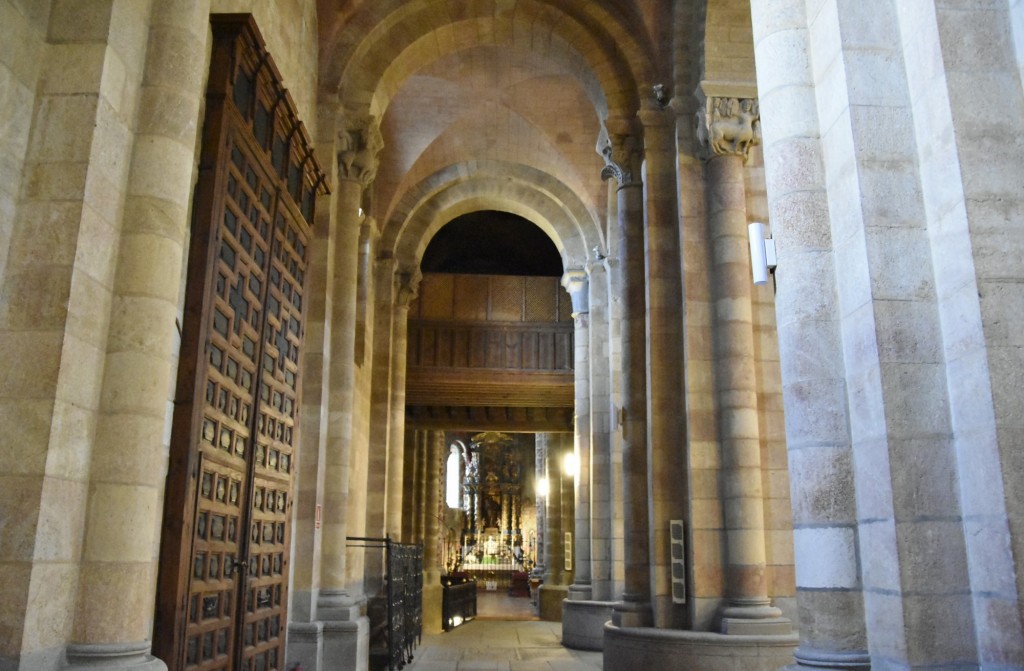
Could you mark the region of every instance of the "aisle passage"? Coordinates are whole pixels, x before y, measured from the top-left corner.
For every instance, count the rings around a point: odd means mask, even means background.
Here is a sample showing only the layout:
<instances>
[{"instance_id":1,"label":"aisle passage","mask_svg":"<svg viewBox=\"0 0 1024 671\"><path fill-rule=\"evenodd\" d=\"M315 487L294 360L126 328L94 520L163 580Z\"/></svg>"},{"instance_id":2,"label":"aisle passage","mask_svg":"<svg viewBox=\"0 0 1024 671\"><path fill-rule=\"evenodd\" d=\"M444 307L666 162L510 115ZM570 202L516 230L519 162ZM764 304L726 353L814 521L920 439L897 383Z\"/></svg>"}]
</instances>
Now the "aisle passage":
<instances>
[{"instance_id":1,"label":"aisle passage","mask_svg":"<svg viewBox=\"0 0 1024 671\"><path fill-rule=\"evenodd\" d=\"M404 671L594 671L602 669L602 654L598 652L586 652L567 649L561 645L561 624L557 622L478 620L460 626L451 632L425 636L416 652L412 663Z\"/></svg>"}]
</instances>

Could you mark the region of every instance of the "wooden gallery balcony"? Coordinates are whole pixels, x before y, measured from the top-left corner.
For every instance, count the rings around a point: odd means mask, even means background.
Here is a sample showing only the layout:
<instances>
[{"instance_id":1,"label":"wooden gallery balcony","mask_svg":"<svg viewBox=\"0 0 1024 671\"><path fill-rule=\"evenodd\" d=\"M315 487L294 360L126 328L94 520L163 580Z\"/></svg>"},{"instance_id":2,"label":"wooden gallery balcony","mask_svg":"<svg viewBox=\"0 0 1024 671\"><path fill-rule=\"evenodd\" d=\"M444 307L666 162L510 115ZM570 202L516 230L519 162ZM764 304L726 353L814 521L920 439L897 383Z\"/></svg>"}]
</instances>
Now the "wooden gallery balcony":
<instances>
[{"instance_id":1,"label":"wooden gallery balcony","mask_svg":"<svg viewBox=\"0 0 1024 671\"><path fill-rule=\"evenodd\" d=\"M417 298L410 307L406 397L408 425L418 428L442 428L451 430L572 431L574 396L574 329L569 296L560 285L559 278L480 275L425 274Z\"/></svg>"}]
</instances>

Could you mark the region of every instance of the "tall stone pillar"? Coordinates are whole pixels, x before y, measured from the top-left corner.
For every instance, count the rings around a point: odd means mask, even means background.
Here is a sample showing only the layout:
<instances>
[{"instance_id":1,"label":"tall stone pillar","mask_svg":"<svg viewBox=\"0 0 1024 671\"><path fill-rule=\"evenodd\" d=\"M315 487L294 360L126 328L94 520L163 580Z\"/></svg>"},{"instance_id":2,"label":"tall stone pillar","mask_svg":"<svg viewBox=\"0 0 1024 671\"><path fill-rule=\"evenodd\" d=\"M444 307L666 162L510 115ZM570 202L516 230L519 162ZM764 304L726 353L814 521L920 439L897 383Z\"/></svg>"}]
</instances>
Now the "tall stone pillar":
<instances>
[{"instance_id":1,"label":"tall stone pillar","mask_svg":"<svg viewBox=\"0 0 1024 671\"><path fill-rule=\"evenodd\" d=\"M780 266L776 299L786 421L786 433L793 508L797 597L801 617L796 661L800 668L870 669L857 547L858 539L852 446L848 430L850 418L841 363L843 359L840 309L835 284L836 270L814 81L810 58L810 38L804 0L752 0L752 8L766 168L773 232L779 252L789 260ZM768 78L761 68L761 62L777 64Z\"/></svg>"},{"instance_id":2,"label":"tall stone pillar","mask_svg":"<svg viewBox=\"0 0 1024 671\"><path fill-rule=\"evenodd\" d=\"M32 569L29 609L42 608L24 619L38 624L23 639L54 645L68 628L71 633L66 655L69 668L166 669L166 664L150 655L162 500L167 464L165 429L177 345L174 328L188 224L196 139L206 62L209 2L156 2L108 7L109 26L98 20L83 32L78 13L53 13L49 35L69 40L67 59L84 58L116 27L126 39L104 45L102 67L94 75L76 71L71 61L62 81L76 85L74 110L92 109L85 138L34 138L31 146L53 151L53 158L29 156L62 168L50 192L74 193L70 183L80 180L85 192L69 197L63 212L78 212L58 237L84 246L45 250L39 258L74 258L74 268L50 267L45 275L27 272L5 284L5 319L0 328L14 330L33 317L48 323L30 323L31 357L6 359L3 396L29 399L53 384L47 466L56 463L62 472L44 474L39 527L60 535L65 529L84 528L84 537L56 541L32 555L46 557ZM47 102L53 118L86 119L68 108L56 79ZM39 291L44 282L50 296L66 291L59 307L21 300L18 290ZM114 72L124 88L111 99L105 89L86 94L91 76L106 81ZM22 187L41 221L49 204L30 187ZM25 643L40 669L64 666ZM124 127L122 119L134 118L121 106L139 104L136 127ZM100 148L104 155L70 156L75 147ZM24 240L14 238L11 250L36 257ZM56 339L44 331L62 318L65 331ZM4 523L17 529L23 522L4 507ZM60 351L50 361L38 355L56 342ZM27 426L41 421L35 408L22 418ZM9 441L27 455L36 447L16 439ZM91 459L82 482L76 468L87 460L92 439ZM78 577L68 573L64 563L80 559ZM31 380L31 392L9 388L21 380ZM88 342L88 333L106 333L106 342ZM35 668L31 657L23 654L21 668ZM31 315L18 314L22 304L34 306ZM142 87L136 100L123 93ZM38 184L51 173L37 171ZM90 250L88 240L106 240ZM10 271L24 260L12 257Z\"/></svg>"},{"instance_id":3,"label":"tall stone pillar","mask_svg":"<svg viewBox=\"0 0 1024 671\"><path fill-rule=\"evenodd\" d=\"M645 218L648 403L648 431L650 550L653 618L655 626L662 628L679 628L688 624L685 605L674 602L670 530L671 520L687 520L688 489L685 410L683 369L683 307L678 206L676 200L674 113L659 106L652 100L645 102L639 116L644 127L645 184L647 214Z\"/></svg>"},{"instance_id":4,"label":"tall stone pillar","mask_svg":"<svg viewBox=\"0 0 1024 671\"><path fill-rule=\"evenodd\" d=\"M388 471L390 455L389 446L392 394L392 357L395 352L391 340L397 311L395 307L395 293L399 286L396 276L396 262L389 252L381 251L374 264L374 312L372 336L370 344L371 374L369 413L369 449L366 480L366 505L364 511L366 523L366 537L383 538L388 532L387 504L390 488ZM368 552L365 556L364 587L369 598L382 595L384 568L382 552Z\"/></svg>"},{"instance_id":5,"label":"tall stone pillar","mask_svg":"<svg viewBox=\"0 0 1024 671\"><path fill-rule=\"evenodd\" d=\"M709 95L698 115L698 131L709 155L707 168L708 212L711 243L717 370L716 375L724 491L724 519L726 530L726 594L729 604L723 613L722 632L729 634L783 634L791 632L791 625L770 602L767 589L763 497L751 294L752 290L743 167L750 145L757 142L757 99Z\"/></svg>"},{"instance_id":6,"label":"tall stone pillar","mask_svg":"<svg viewBox=\"0 0 1024 671\"><path fill-rule=\"evenodd\" d=\"M545 475L548 485L548 493L545 500L544 551L545 563L544 581L539 593L539 611L541 619L551 621L560 621L562 613L562 601L566 598L568 591L565 581L562 506L561 461L565 453L561 448L561 440L559 434L537 434L538 443L543 442L545 451Z\"/></svg>"},{"instance_id":7,"label":"tall stone pillar","mask_svg":"<svg viewBox=\"0 0 1024 671\"><path fill-rule=\"evenodd\" d=\"M542 491L542 483L547 486L546 464L548 443L547 434L535 434L535 478L536 536L535 557L536 563L531 573L532 577L543 579L546 573L546 529L547 525L546 512L546 490ZM474 512L477 507L474 503Z\"/></svg>"},{"instance_id":8,"label":"tall stone pillar","mask_svg":"<svg viewBox=\"0 0 1024 671\"><path fill-rule=\"evenodd\" d=\"M365 597L361 591L352 591L346 572L348 523L347 508L354 503L349 498L355 370L354 364L355 334L350 325L356 320L357 258L361 226L364 222L361 207L364 191L371 184L376 171L376 162L366 165L349 162L347 152L354 146L379 147L379 131L373 118L347 119L337 135L337 155L338 181L334 201L336 224L332 263L334 273L331 284L330 330L327 407L327 443L324 470L321 558L321 585L317 601L317 619L323 623L323 657L325 669L344 660L355 665L368 644L368 621L361 613Z\"/></svg>"},{"instance_id":9,"label":"tall stone pillar","mask_svg":"<svg viewBox=\"0 0 1024 671\"><path fill-rule=\"evenodd\" d=\"M643 184L640 179L641 145L638 130L630 120L608 120L608 138L602 150L606 163L601 178L614 178L618 184L617 197L618 220L616 227L619 281L615 283L621 293L622 309L621 337L622 351L622 406L619 410L619 423L622 428L622 490L624 514L625 576L622 600L615 605L612 622L621 627L649 626L652 621L650 595L646 429L646 313L644 279L644 224Z\"/></svg>"},{"instance_id":10,"label":"tall stone pillar","mask_svg":"<svg viewBox=\"0 0 1024 671\"><path fill-rule=\"evenodd\" d=\"M391 336L390 340L391 350L390 416L387 431L388 437L387 476L386 485L387 491L385 531L393 539L401 539L403 509L402 505L405 429L405 392L408 314L410 303L415 298L421 276L419 270L405 271L401 270L396 273L396 283Z\"/></svg>"},{"instance_id":11,"label":"tall stone pillar","mask_svg":"<svg viewBox=\"0 0 1024 671\"><path fill-rule=\"evenodd\" d=\"M608 286L608 271L603 259L589 265L589 342L588 361L591 398L590 405L590 501L591 567L592 599L600 601L610 601L613 597L612 567L611 554L612 550L611 431L611 397Z\"/></svg>"},{"instance_id":12,"label":"tall stone pillar","mask_svg":"<svg viewBox=\"0 0 1024 671\"><path fill-rule=\"evenodd\" d=\"M446 451L445 432L434 430L426 434L424 469L424 495L425 522L424 531L422 612L424 632L429 633L439 633L442 629L441 605L442 593L440 578L442 573L439 547L441 542L442 522L442 503L443 475Z\"/></svg>"},{"instance_id":13,"label":"tall stone pillar","mask_svg":"<svg viewBox=\"0 0 1024 671\"><path fill-rule=\"evenodd\" d=\"M588 281L586 270L568 270L563 276L562 284L571 295L575 328L575 410L574 453L576 464L576 471L573 477L574 487L570 494L574 503L575 526L573 559L574 563L573 582L569 589L568 599L577 600L589 600L592 595L591 583L590 474L591 455L590 444L590 408L589 353L590 338Z\"/></svg>"}]
</instances>

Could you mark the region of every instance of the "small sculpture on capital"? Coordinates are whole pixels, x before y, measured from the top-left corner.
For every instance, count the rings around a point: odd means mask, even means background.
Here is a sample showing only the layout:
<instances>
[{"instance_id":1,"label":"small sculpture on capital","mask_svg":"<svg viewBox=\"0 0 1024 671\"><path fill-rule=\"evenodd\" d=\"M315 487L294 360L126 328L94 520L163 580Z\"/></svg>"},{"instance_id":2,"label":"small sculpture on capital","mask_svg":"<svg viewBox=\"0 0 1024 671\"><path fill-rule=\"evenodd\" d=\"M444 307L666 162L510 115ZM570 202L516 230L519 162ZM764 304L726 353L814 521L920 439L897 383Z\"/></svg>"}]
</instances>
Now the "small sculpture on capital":
<instances>
[{"instance_id":1,"label":"small sculpture on capital","mask_svg":"<svg viewBox=\"0 0 1024 671\"><path fill-rule=\"evenodd\" d=\"M698 114L698 123L697 134L713 155L737 155L746 158L751 147L760 143L760 127L758 103L756 98L711 97L706 100L706 104L702 117Z\"/></svg>"},{"instance_id":2,"label":"small sculpture on capital","mask_svg":"<svg viewBox=\"0 0 1024 671\"><path fill-rule=\"evenodd\" d=\"M342 177L356 180L368 185L375 178L378 165L377 155L383 147L383 141L376 125L372 119L366 123L340 131L338 135L338 164Z\"/></svg>"}]
</instances>

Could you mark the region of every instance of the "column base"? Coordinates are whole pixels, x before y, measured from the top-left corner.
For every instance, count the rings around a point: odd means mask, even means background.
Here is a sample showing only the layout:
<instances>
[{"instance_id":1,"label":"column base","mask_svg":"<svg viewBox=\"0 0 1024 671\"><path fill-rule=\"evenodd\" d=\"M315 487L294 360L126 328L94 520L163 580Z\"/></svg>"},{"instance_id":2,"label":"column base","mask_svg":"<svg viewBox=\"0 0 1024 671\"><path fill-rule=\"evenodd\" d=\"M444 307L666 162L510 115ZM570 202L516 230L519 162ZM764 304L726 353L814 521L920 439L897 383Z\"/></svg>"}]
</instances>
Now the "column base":
<instances>
[{"instance_id":1,"label":"column base","mask_svg":"<svg viewBox=\"0 0 1024 671\"><path fill-rule=\"evenodd\" d=\"M423 634L437 634L442 632L442 609L443 589L440 584L428 584L424 583L422 590L422 620Z\"/></svg>"},{"instance_id":2,"label":"column base","mask_svg":"<svg viewBox=\"0 0 1024 671\"><path fill-rule=\"evenodd\" d=\"M591 584L574 584L569 586L567 599L575 601L591 601L593 592Z\"/></svg>"},{"instance_id":3,"label":"column base","mask_svg":"<svg viewBox=\"0 0 1024 671\"><path fill-rule=\"evenodd\" d=\"M323 621L323 663L319 670L326 671L366 671L369 667L369 634L370 628L369 617L361 616L352 621Z\"/></svg>"},{"instance_id":4,"label":"column base","mask_svg":"<svg viewBox=\"0 0 1024 671\"><path fill-rule=\"evenodd\" d=\"M565 600L568 594L568 587L564 585L552 585L542 584L539 589L539 615L541 619L546 621L561 622L562 618L563 601Z\"/></svg>"},{"instance_id":5,"label":"column base","mask_svg":"<svg viewBox=\"0 0 1024 671\"><path fill-rule=\"evenodd\" d=\"M794 662L793 652L798 642L797 634L778 636L732 636L716 633L650 628L619 628L610 623L605 625L603 671L634 671L638 669L686 669L690 671L719 671L723 669L742 669L746 671L775 671Z\"/></svg>"},{"instance_id":6,"label":"column base","mask_svg":"<svg viewBox=\"0 0 1024 671\"><path fill-rule=\"evenodd\" d=\"M809 649L801 646L794 653L796 663L785 667L781 671L806 671L810 669L839 669L847 671L870 671L871 667L870 654L866 651L847 651L843 652Z\"/></svg>"},{"instance_id":7,"label":"column base","mask_svg":"<svg viewBox=\"0 0 1024 671\"><path fill-rule=\"evenodd\" d=\"M323 651L323 624L319 622L289 622L287 632L287 668L299 667L313 671L318 670L322 667Z\"/></svg>"},{"instance_id":8,"label":"column base","mask_svg":"<svg viewBox=\"0 0 1024 671\"><path fill-rule=\"evenodd\" d=\"M653 614L650 603L646 602L628 601L620 601L614 603L612 613L611 622L615 627L624 628L651 627L653 624Z\"/></svg>"},{"instance_id":9,"label":"column base","mask_svg":"<svg viewBox=\"0 0 1024 671\"><path fill-rule=\"evenodd\" d=\"M728 607L724 610L721 622L721 633L731 635L774 636L785 635L793 633L792 624L789 619L783 617L779 609L763 603L755 605L736 605Z\"/></svg>"},{"instance_id":10,"label":"column base","mask_svg":"<svg viewBox=\"0 0 1024 671\"><path fill-rule=\"evenodd\" d=\"M601 651L604 646L604 624L612 619L612 609L616 602L604 601L590 601L576 600L571 597L563 602L562 619L562 644L569 648L580 650Z\"/></svg>"},{"instance_id":11,"label":"column base","mask_svg":"<svg viewBox=\"0 0 1024 671\"><path fill-rule=\"evenodd\" d=\"M68 644L65 654L68 664L68 669L87 669L91 671L166 671L167 667L164 662L151 655L151 641L109 644Z\"/></svg>"}]
</instances>

